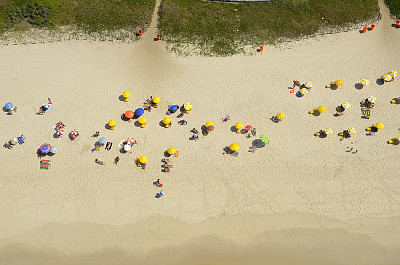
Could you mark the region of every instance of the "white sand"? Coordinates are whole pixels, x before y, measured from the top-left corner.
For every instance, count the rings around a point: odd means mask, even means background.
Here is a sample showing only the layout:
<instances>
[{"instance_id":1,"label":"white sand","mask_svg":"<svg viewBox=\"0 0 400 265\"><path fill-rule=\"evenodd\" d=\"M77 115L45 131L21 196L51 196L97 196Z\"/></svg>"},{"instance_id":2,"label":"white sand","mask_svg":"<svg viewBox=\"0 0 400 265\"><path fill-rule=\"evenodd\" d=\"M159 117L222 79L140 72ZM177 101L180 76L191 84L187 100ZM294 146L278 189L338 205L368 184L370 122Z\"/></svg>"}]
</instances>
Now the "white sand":
<instances>
[{"instance_id":1,"label":"white sand","mask_svg":"<svg viewBox=\"0 0 400 265\"><path fill-rule=\"evenodd\" d=\"M400 105L390 104L391 99L400 96L398 77L394 82L378 85L375 79L393 69L399 70L400 29L391 28L392 21L381 3L383 17L374 31L364 34L354 31L301 42L290 49L280 50L270 47L261 55L226 58L179 57L165 51L162 42L154 42L155 33L154 22L141 41L133 44L98 43L74 41L59 43L2 47L0 51L0 103L13 102L19 109L14 116L0 115L0 133L3 142L24 133L27 142L10 150L0 148L0 244L3 261L17 260L37 251L50 257L73 257L98 251L107 256L138 256L151 265L156 259L151 251L160 248L171 257L178 258L183 243L200 236L214 236L240 246L260 245L293 250L320 249L336 263L368 264L372 260L378 264L398 259L400 240L399 146L387 145L388 140L400 134ZM119 118L125 110L139 108L150 95L162 97L161 108L144 113L148 120L146 128L142 129ZM231 127L237 121L255 126L259 135L266 135L272 143L253 154L247 151L253 140L232 132ZM194 110L184 117L188 125L178 126L176 115L172 116L173 126L167 130L159 125L169 104L181 104L191 102ZM59 146L59 153L52 157L49 171L40 170L36 150L44 142ZM59 121L66 123L66 133L73 129L80 129L80 136L74 141L53 138L52 125ZM308 95L299 99L288 91L294 77L303 82L312 81L314 86ZM161 173L161 161L164 151L172 145L181 152L178 158L170 158L174 167L170 173ZM208 119L214 122L216 130L197 142L189 141L192 127L199 129ZM90 137L96 130L114 144L110 151L90 152L96 140ZM361 119L359 102L371 95L378 98L369 120ZM139 143L127 154L120 154L117 147L120 140L133 136ZM49 96L53 100L55 112L36 116L39 107ZM222 149L233 142L242 145L237 158L224 154ZM383 122L386 126L374 136L366 136L364 129L377 122ZM353 106L341 117L334 117L335 108L344 101L349 101ZM357 128L357 135L340 142L337 133L351 127ZM334 134L325 139L318 139L312 134L327 127L333 128ZM149 158L146 170L138 169L133 162L141 154ZM307 113L311 108L325 105L329 111L316 118ZM164 185L164 197L155 199L158 190L152 184L158 177ZM344 86L336 90L326 89L325 85L337 79L344 80ZM287 118L277 125L269 117L283 111ZM132 93L129 103L120 101L119 97L125 89ZM111 132L104 127L110 118L117 121L117 128ZM371 85L362 89L354 86L364 78L370 79ZM225 124L220 120L228 113L232 119ZM351 146L359 151L356 155L345 151ZM121 158L118 167L112 163L117 155ZM93 162L96 158L105 162L104 167ZM307 229L317 229L314 235Z\"/></svg>"}]
</instances>

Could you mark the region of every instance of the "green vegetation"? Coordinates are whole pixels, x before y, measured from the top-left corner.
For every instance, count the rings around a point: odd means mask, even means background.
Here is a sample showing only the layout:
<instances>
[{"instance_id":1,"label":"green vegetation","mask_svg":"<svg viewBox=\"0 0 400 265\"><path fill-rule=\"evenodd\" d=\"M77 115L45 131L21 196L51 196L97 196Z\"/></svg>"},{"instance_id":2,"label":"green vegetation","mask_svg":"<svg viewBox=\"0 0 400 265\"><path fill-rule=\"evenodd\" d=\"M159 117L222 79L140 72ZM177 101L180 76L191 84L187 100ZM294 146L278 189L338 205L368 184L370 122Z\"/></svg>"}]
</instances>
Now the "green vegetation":
<instances>
[{"instance_id":1,"label":"green vegetation","mask_svg":"<svg viewBox=\"0 0 400 265\"><path fill-rule=\"evenodd\" d=\"M385 4L389 7L390 11L396 18L400 18L400 0L385 0Z\"/></svg>"},{"instance_id":2,"label":"green vegetation","mask_svg":"<svg viewBox=\"0 0 400 265\"><path fill-rule=\"evenodd\" d=\"M262 44L273 44L285 39L292 39L312 35L319 31L333 28L337 29L377 17L379 13L379 8L376 0L331 0L327 1L315 0L291 0L262 3L231 3L213 2L201 0L163 0L160 12L160 31L164 39L176 47L185 43L193 43L200 47L202 54L209 55L218 55L222 56L231 55L242 51L243 44L257 45Z\"/></svg>"},{"instance_id":3,"label":"green vegetation","mask_svg":"<svg viewBox=\"0 0 400 265\"><path fill-rule=\"evenodd\" d=\"M155 6L155 0L0 0L0 33L8 29L15 30L28 29L32 27L45 27L53 29L62 26L75 26L87 32L101 32L105 30L119 30L124 29L131 30L137 28L142 28L151 21L151 17Z\"/></svg>"}]
</instances>

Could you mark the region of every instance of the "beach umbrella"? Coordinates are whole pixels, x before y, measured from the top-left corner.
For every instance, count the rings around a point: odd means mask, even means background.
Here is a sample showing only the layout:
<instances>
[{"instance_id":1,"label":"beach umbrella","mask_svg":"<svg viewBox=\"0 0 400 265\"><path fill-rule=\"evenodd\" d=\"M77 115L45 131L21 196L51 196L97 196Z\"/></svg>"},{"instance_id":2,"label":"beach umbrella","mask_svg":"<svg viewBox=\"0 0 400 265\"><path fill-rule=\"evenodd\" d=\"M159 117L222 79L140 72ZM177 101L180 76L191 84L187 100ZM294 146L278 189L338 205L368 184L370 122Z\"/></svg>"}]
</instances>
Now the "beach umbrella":
<instances>
[{"instance_id":1,"label":"beach umbrella","mask_svg":"<svg viewBox=\"0 0 400 265\"><path fill-rule=\"evenodd\" d=\"M103 145L104 144L108 141L107 140L105 137L101 137L98 142L98 143Z\"/></svg>"},{"instance_id":2,"label":"beach umbrella","mask_svg":"<svg viewBox=\"0 0 400 265\"><path fill-rule=\"evenodd\" d=\"M139 162L144 164L147 163L147 157L145 156L140 156L139 158Z\"/></svg>"},{"instance_id":3,"label":"beach umbrella","mask_svg":"<svg viewBox=\"0 0 400 265\"><path fill-rule=\"evenodd\" d=\"M126 98L130 97L130 95L131 95L129 91L124 91L122 94L123 97Z\"/></svg>"},{"instance_id":4,"label":"beach umbrella","mask_svg":"<svg viewBox=\"0 0 400 265\"><path fill-rule=\"evenodd\" d=\"M133 144L135 140L133 138L129 138L126 140L126 144L131 145L129 144Z\"/></svg>"},{"instance_id":5,"label":"beach umbrella","mask_svg":"<svg viewBox=\"0 0 400 265\"><path fill-rule=\"evenodd\" d=\"M303 95L304 95L308 94L308 90L304 88L302 88L302 90L301 88L299 92Z\"/></svg>"},{"instance_id":6,"label":"beach umbrella","mask_svg":"<svg viewBox=\"0 0 400 265\"><path fill-rule=\"evenodd\" d=\"M134 113L136 116L140 116L144 114L144 109L143 108L140 108L136 109Z\"/></svg>"},{"instance_id":7,"label":"beach umbrella","mask_svg":"<svg viewBox=\"0 0 400 265\"><path fill-rule=\"evenodd\" d=\"M190 111L192 109L192 105L189 103L185 103L183 106L186 111Z\"/></svg>"},{"instance_id":8,"label":"beach umbrella","mask_svg":"<svg viewBox=\"0 0 400 265\"><path fill-rule=\"evenodd\" d=\"M327 110L325 106L320 106L317 108L318 112L323 113L327 111L325 110Z\"/></svg>"},{"instance_id":9,"label":"beach umbrella","mask_svg":"<svg viewBox=\"0 0 400 265\"><path fill-rule=\"evenodd\" d=\"M13 138L10 140L10 144L13 145L17 144L18 143L18 139L17 138Z\"/></svg>"},{"instance_id":10,"label":"beach umbrella","mask_svg":"<svg viewBox=\"0 0 400 265\"><path fill-rule=\"evenodd\" d=\"M176 153L176 149L174 147L170 147L167 151L169 155L172 155Z\"/></svg>"},{"instance_id":11,"label":"beach umbrella","mask_svg":"<svg viewBox=\"0 0 400 265\"><path fill-rule=\"evenodd\" d=\"M64 134L64 130L60 129L56 131L56 133L58 136L62 136Z\"/></svg>"},{"instance_id":12,"label":"beach umbrella","mask_svg":"<svg viewBox=\"0 0 400 265\"><path fill-rule=\"evenodd\" d=\"M392 80L392 76L388 73L386 75L385 73L382 77L384 81L389 82Z\"/></svg>"},{"instance_id":13,"label":"beach umbrella","mask_svg":"<svg viewBox=\"0 0 400 265\"><path fill-rule=\"evenodd\" d=\"M383 129L384 128L384 124L380 122L375 125L375 127L379 129Z\"/></svg>"},{"instance_id":14,"label":"beach umbrella","mask_svg":"<svg viewBox=\"0 0 400 265\"><path fill-rule=\"evenodd\" d=\"M130 110L126 111L124 115L125 115L125 117L130 119L131 118L134 116L134 112Z\"/></svg>"},{"instance_id":15,"label":"beach umbrella","mask_svg":"<svg viewBox=\"0 0 400 265\"><path fill-rule=\"evenodd\" d=\"M161 100L160 97L154 97L152 101L152 102L156 104L160 103Z\"/></svg>"},{"instance_id":16,"label":"beach umbrella","mask_svg":"<svg viewBox=\"0 0 400 265\"><path fill-rule=\"evenodd\" d=\"M333 133L332 129L328 128L327 127L324 131L327 135L331 135Z\"/></svg>"},{"instance_id":17,"label":"beach umbrella","mask_svg":"<svg viewBox=\"0 0 400 265\"><path fill-rule=\"evenodd\" d=\"M112 127L116 126L116 121L114 120L110 120L108 123L109 126Z\"/></svg>"},{"instance_id":18,"label":"beach umbrella","mask_svg":"<svg viewBox=\"0 0 400 265\"><path fill-rule=\"evenodd\" d=\"M229 148L231 151L236 151L240 149L240 146L236 143L232 144L229 146Z\"/></svg>"},{"instance_id":19,"label":"beach umbrella","mask_svg":"<svg viewBox=\"0 0 400 265\"><path fill-rule=\"evenodd\" d=\"M165 117L162 121L164 125L167 125L171 123L171 118L169 117Z\"/></svg>"},{"instance_id":20,"label":"beach umbrella","mask_svg":"<svg viewBox=\"0 0 400 265\"><path fill-rule=\"evenodd\" d=\"M356 129L354 128L350 128L348 131L350 135L355 135L356 133Z\"/></svg>"},{"instance_id":21,"label":"beach umbrella","mask_svg":"<svg viewBox=\"0 0 400 265\"><path fill-rule=\"evenodd\" d=\"M5 104L5 109L9 110L13 108L13 104L10 102L9 102Z\"/></svg>"},{"instance_id":22,"label":"beach umbrella","mask_svg":"<svg viewBox=\"0 0 400 265\"><path fill-rule=\"evenodd\" d=\"M375 103L376 102L376 98L374 96L370 96L366 99L371 103Z\"/></svg>"},{"instance_id":23,"label":"beach umbrella","mask_svg":"<svg viewBox=\"0 0 400 265\"><path fill-rule=\"evenodd\" d=\"M337 80L336 82L335 80L335 85L338 86L338 87L343 85L343 81L341 80Z\"/></svg>"},{"instance_id":24,"label":"beach umbrella","mask_svg":"<svg viewBox=\"0 0 400 265\"><path fill-rule=\"evenodd\" d=\"M393 77L396 77L398 74L396 70L392 70L391 72L388 73Z\"/></svg>"},{"instance_id":25,"label":"beach umbrella","mask_svg":"<svg viewBox=\"0 0 400 265\"><path fill-rule=\"evenodd\" d=\"M276 117L278 120L283 120L285 118L285 114L283 113L278 113Z\"/></svg>"},{"instance_id":26,"label":"beach umbrella","mask_svg":"<svg viewBox=\"0 0 400 265\"><path fill-rule=\"evenodd\" d=\"M312 88L313 85L312 82L308 82L306 84L305 82L305 86L309 89Z\"/></svg>"},{"instance_id":27,"label":"beach umbrella","mask_svg":"<svg viewBox=\"0 0 400 265\"><path fill-rule=\"evenodd\" d=\"M213 122L212 121L208 121L205 123L205 127L213 126Z\"/></svg>"},{"instance_id":28,"label":"beach umbrella","mask_svg":"<svg viewBox=\"0 0 400 265\"><path fill-rule=\"evenodd\" d=\"M141 124L146 124L147 119L145 117L141 116L140 118L139 116L138 122Z\"/></svg>"},{"instance_id":29,"label":"beach umbrella","mask_svg":"<svg viewBox=\"0 0 400 265\"><path fill-rule=\"evenodd\" d=\"M269 140L266 136L262 135L261 134L260 139L264 144L269 144Z\"/></svg>"},{"instance_id":30,"label":"beach umbrella","mask_svg":"<svg viewBox=\"0 0 400 265\"><path fill-rule=\"evenodd\" d=\"M125 147L123 148L125 152L126 151L127 152L131 150L131 146L127 144L123 146Z\"/></svg>"},{"instance_id":31,"label":"beach umbrella","mask_svg":"<svg viewBox=\"0 0 400 265\"><path fill-rule=\"evenodd\" d=\"M341 105L342 107L346 109L351 107L351 104L348 102L343 102Z\"/></svg>"},{"instance_id":32,"label":"beach umbrella","mask_svg":"<svg viewBox=\"0 0 400 265\"><path fill-rule=\"evenodd\" d=\"M238 130L239 130L243 128L243 124L239 122L238 121L235 125L235 129Z\"/></svg>"},{"instance_id":33,"label":"beach umbrella","mask_svg":"<svg viewBox=\"0 0 400 265\"><path fill-rule=\"evenodd\" d=\"M250 125L248 125L244 128L248 131L250 131L254 128Z\"/></svg>"},{"instance_id":34,"label":"beach umbrella","mask_svg":"<svg viewBox=\"0 0 400 265\"><path fill-rule=\"evenodd\" d=\"M70 135L76 136L80 133L79 132L77 129L72 130L70 133L72 134Z\"/></svg>"},{"instance_id":35,"label":"beach umbrella","mask_svg":"<svg viewBox=\"0 0 400 265\"><path fill-rule=\"evenodd\" d=\"M58 147L56 146L52 146L49 152L54 154L57 153L58 149Z\"/></svg>"},{"instance_id":36,"label":"beach umbrella","mask_svg":"<svg viewBox=\"0 0 400 265\"><path fill-rule=\"evenodd\" d=\"M213 125L209 125L211 126L206 127L207 131L210 132L214 130L215 129Z\"/></svg>"},{"instance_id":37,"label":"beach umbrella","mask_svg":"<svg viewBox=\"0 0 400 265\"><path fill-rule=\"evenodd\" d=\"M43 105L44 108L49 109L51 105L51 103L47 102L46 101Z\"/></svg>"},{"instance_id":38,"label":"beach umbrella","mask_svg":"<svg viewBox=\"0 0 400 265\"><path fill-rule=\"evenodd\" d=\"M51 149L51 145L46 143L40 146L40 151L45 154L49 153Z\"/></svg>"},{"instance_id":39,"label":"beach umbrella","mask_svg":"<svg viewBox=\"0 0 400 265\"><path fill-rule=\"evenodd\" d=\"M178 110L179 106L177 105L172 105L170 108L170 110L174 112Z\"/></svg>"},{"instance_id":40,"label":"beach umbrella","mask_svg":"<svg viewBox=\"0 0 400 265\"><path fill-rule=\"evenodd\" d=\"M367 86L370 85L370 81L366 79L363 79L361 82L361 83L363 86Z\"/></svg>"}]
</instances>

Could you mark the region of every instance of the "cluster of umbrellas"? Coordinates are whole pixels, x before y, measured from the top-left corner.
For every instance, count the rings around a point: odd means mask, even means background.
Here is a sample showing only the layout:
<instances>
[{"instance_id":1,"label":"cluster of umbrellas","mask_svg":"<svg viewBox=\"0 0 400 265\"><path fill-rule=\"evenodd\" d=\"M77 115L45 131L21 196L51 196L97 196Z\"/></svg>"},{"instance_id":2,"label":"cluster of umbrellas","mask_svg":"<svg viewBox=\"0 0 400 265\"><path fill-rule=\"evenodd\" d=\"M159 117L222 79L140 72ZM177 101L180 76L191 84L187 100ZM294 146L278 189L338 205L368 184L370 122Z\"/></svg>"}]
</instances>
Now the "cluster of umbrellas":
<instances>
[{"instance_id":1,"label":"cluster of umbrellas","mask_svg":"<svg viewBox=\"0 0 400 265\"><path fill-rule=\"evenodd\" d=\"M380 77L386 82L390 82L393 81L393 80L398 74L396 70L393 70L387 73Z\"/></svg>"}]
</instances>

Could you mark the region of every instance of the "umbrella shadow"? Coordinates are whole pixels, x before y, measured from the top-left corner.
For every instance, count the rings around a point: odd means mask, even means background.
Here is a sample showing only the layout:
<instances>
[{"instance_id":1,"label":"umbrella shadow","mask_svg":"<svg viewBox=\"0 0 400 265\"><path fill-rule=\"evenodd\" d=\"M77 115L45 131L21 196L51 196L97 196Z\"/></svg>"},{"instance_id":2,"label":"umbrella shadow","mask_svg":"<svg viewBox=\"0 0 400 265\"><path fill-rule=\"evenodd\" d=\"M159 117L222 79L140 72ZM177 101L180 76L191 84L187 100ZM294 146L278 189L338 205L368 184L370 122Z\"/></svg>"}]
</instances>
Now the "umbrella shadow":
<instances>
[{"instance_id":1,"label":"umbrella shadow","mask_svg":"<svg viewBox=\"0 0 400 265\"><path fill-rule=\"evenodd\" d=\"M139 129L141 125L137 120L134 122L134 126L139 127Z\"/></svg>"},{"instance_id":2,"label":"umbrella shadow","mask_svg":"<svg viewBox=\"0 0 400 265\"><path fill-rule=\"evenodd\" d=\"M8 112L8 111L4 105L2 109L3 111L4 112Z\"/></svg>"},{"instance_id":3,"label":"umbrella shadow","mask_svg":"<svg viewBox=\"0 0 400 265\"><path fill-rule=\"evenodd\" d=\"M331 84L330 87L331 90L337 90L339 87L336 85L335 84Z\"/></svg>"},{"instance_id":4,"label":"umbrella shadow","mask_svg":"<svg viewBox=\"0 0 400 265\"><path fill-rule=\"evenodd\" d=\"M267 145L263 142L262 141L261 139L256 139L252 141L252 146L255 146L257 148L262 148L266 146Z\"/></svg>"},{"instance_id":5,"label":"umbrella shadow","mask_svg":"<svg viewBox=\"0 0 400 265\"><path fill-rule=\"evenodd\" d=\"M235 126L231 126L230 130L232 131L230 132L235 132L236 134L236 130Z\"/></svg>"},{"instance_id":6,"label":"umbrella shadow","mask_svg":"<svg viewBox=\"0 0 400 265\"><path fill-rule=\"evenodd\" d=\"M53 138L60 138L60 137L56 132L53 134Z\"/></svg>"},{"instance_id":7,"label":"umbrella shadow","mask_svg":"<svg viewBox=\"0 0 400 265\"><path fill-rule=\"evenodd\" d=\"M206 135L206 129L205 125L202 125L201 127L202 135Z\"/></svg>"},{"instance_id":8,"label":"umbrella shadow","mask_svg":"<svg viewBox=\"0 0 400 265\"><path fill-rule=\"evenodd\" d=\"M124 98L121 94L119 97L119 100L125 102L125 96Z\"/></svg>"},{"instance_id":9,"label":"umbrella shadow","mask_svg":"<svg viewBox=\"0 0 400 265\"><path fill-rule=\"evenodd\" d=\"M384 80L382 78L378 78L376 81L376 84L380 85L384 85Z\"/></svg>"},{"instance_id":10,"label":"umbrella shadow","mask_svg":"<svg viewBox=\"0 0 400 265\"><path fill-rule=\"evenodd\" d=\"M309 113L316 117L321 115L321 112L317 111L312 112L314 113Z\"/></svg>"},{"instance_id":11,"label":"umbrella shadow","mask_svg":"<svg viewBox=\"0 0 400 265\"><path fill-rule=\"evenodd\" d=\"M160 127L165 127L164 123L161 121L159 123Z\"/></svg>"},{"instance_id":12,"label":"umbrella shadow","mask_svg":"<svg viewBox=\"0 0 400 265\"><path fill-rule=\"evenodd\" d=\"M277 116L272 116L270 119L271 121L275 123L279 123L279 120L275 117ZM276 118L276 119L275 120L275 118Z\"/></svg>"},{"instance_id":13,"label":"umbrella shadow","mask_svg":"<svg viewBox=\"0 0 400 265\"><path fill-rule=\"evenodd\" d=\"M357 83L353 86L358 90L359 90L363 89L363 85L361 83Z\"/></svg>"},{"instance_id":14,"label":"umbrella shadow","mask_svg":"<svg viewBox=\"0 0 400 265\"><path fill-rule=\"evenodd\" d=\"M158 198L156 199L163 197L159 194L161 193L157 193L155 196L155 198Z\"/></svg>"},{"instance_id":15,"label":"umbrella shadow","mask_svg":"<svg viewBox=\"0 0 400 265\"><path fill-rule=\"evenodd\" d=\"M232 152L232 150L230 150L229 146L227 146L223 148L224 153L222 154L231 154Z\"/></svg>"},{"instance_id":16,"label":"umbrella shadow","mask_svg":"<svg viewBox=\"0 0 400 265\"><path fill-rule=\"evenodd\" d=\"M46 156L46 154L42 153L39 147L37 150L37 154L38 158L42 158Z\"/></svg>"}]
</instances>

